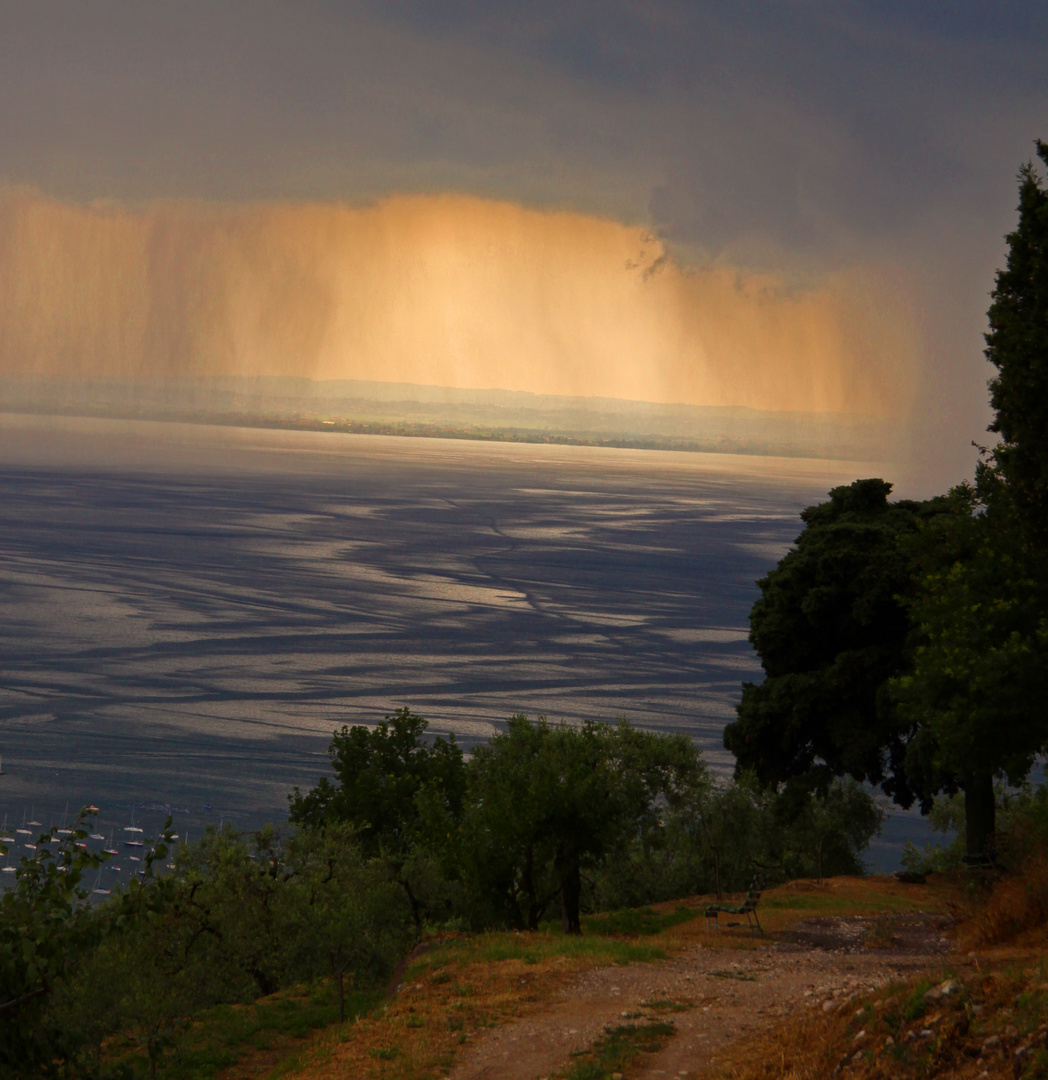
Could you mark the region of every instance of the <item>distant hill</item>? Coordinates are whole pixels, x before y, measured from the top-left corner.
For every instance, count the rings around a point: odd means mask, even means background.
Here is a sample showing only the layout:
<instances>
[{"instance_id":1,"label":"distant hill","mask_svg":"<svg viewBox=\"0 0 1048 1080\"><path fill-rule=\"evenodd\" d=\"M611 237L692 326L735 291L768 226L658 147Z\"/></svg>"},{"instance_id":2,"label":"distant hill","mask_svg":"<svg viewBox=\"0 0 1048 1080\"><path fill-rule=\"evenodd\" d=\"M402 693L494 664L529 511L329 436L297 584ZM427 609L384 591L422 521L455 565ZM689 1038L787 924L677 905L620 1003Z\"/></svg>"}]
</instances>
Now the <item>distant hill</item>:
<instances>
[{"instance_id":1,"label":"distant hill","mask_svg":"<svg viewBox=\"0 0 1048 1080\"><path fill-rule=\"evenodd\" d=\"M763 411L746 408L663 404L612 398L555 396L496 389L472 389L349 380L316 381L289 377L240 377L224 376L148 381L64 381L0 378L0 409L5 411L192 421L270 427L275 426L509 441L540 441L867 460L887 457L895 431L894 423L883 418L842 414Z\"/></svg>"}]
</instances>

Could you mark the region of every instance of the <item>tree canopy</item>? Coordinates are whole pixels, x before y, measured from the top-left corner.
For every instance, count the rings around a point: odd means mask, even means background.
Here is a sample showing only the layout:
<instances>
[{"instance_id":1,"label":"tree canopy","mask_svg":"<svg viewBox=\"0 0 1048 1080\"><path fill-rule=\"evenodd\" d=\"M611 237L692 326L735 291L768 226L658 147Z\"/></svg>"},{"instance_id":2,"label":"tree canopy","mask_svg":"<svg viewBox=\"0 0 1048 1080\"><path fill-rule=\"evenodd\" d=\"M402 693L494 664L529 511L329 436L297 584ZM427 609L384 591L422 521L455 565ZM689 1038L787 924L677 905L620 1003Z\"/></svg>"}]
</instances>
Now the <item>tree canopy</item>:
<instances>
[{"instance_id":1,"label":"tree canopy","mask_svg":"<svg viewBox=\"0 0 1048 1080\"><path fill-rule=\"evenodd\" d=\"M801 514L805 527L792 549L758 585L762 594L752 608L750 640L763 661L764 682L744 684L737 720L725 728L724 744L735 756L740 770L753 769L761 782L776 784L786 781L824 787L829 775L847 775L879 785L904 807L933 795L910 775L906 762L909 727L899 717L888 692L889 679L905 670L907 642L910 626L905 597L913 594L924 551L918 540L922 527L955 510L948 500L889 502L891 485L880 479L864 479L831 491L829 502L808 508Z\"/></svg>"},{"instance_id":2,"label":"tree canopy","mask_svg":"<svg viewBox=\"0 0 1048 1080\"><path fill-rule=\"evenodd\" d=\"M999 270L988 316L990 329L986 337L986 356L998 371L990 383L990 400L996 414L989 430L1001 436L994 452L995 466L1019 512L1018 517L1032 539L1042 544L1048 537L1048 190L1031 163L1025 164L1019 174L1019 219L1016 229L1007 236L1008 251L1005 269ZM1038 156L1048 166L1048 143L1036 141Z\"/></svg>"},{"instance_id":3,"label":"tree canopy","mask_svg":"<svg viewBox=\"0 0 1048 1080\"><path fill-rule=\"evenodd\" d=\"M613 849L656 825L663 808L671 809L705 779L705 769L694 743L684 735L659 735L629 726L587 722L580 727L556 726L518 714L486 745L478 747L470 764L470 792L464 827L477 874L499 898L511 924L535 929L552 901L559 898L562 927L566 933L579 933L583 870L595 864Z\"/></svg>"},{"instance_id":4,"label":"tree canopy","mask_svg":"<svg viewBox=\"0 0 1048 1080\"><path fill-rule=\"evenodd\" d=\"M819 785L834 774L877 783L903 807L918 799L926 811L938 792L965 792L968 851L979 854L994 844L994 777L1020 783L1048 742L1048 574L1042 553L1048 536L1048 192L1031 163L1020 170L1019 222L1010 235L1006 268L998 273L989 314L986 357L998 368L989 388L1000 442L978 464L975 487L966 483L933 500L888 502L890 486L882 480L859 480L830 492L830 500L802 513L805 529L778 567L759 583L761 595L751 611L751 640L761 657L766 679L745 685L736 721L725 730L725 745L736 754L739 769L752 768L763 782ZM1037 142L1038 155L1048 165L1048 144Z\"/></svg>"}]
</instances>

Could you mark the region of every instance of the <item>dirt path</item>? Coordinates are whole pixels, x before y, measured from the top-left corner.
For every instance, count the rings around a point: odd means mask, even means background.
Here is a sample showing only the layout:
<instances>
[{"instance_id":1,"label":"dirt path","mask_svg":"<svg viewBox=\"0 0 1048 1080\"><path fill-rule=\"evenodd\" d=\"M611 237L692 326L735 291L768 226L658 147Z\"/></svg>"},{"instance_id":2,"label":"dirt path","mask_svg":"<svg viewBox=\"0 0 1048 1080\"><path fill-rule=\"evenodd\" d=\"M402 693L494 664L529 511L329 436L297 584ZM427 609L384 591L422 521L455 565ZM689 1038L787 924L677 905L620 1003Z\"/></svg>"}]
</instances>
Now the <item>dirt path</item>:
<instances>
[{"instance_id":1,"label":"dirt path","mask_svg":"<svg viewBox=\"0 0 1048 1080\"><path fill-rule=\"evenodd\" d=\"M485 1033L457 1062L450 1080L534 1080L551 1075L569 1063L571 1054L592 1046L608 1026L655 1017L672 1019L677 1031L663 1049L630 1072L631 1078L699 1077L708 1067L730 1060L733 1044L744 1034L772 1024L797 1009L844 1007L852 996L934 964L948 949L941 918L914 913L894 921L890 951L864 948L873 925L871 920L852 918L812 919L781 935L772 947L752 950L691 946L670 961L599 969L585 973L539 1013Z\"/></svg>"}]
</instances>

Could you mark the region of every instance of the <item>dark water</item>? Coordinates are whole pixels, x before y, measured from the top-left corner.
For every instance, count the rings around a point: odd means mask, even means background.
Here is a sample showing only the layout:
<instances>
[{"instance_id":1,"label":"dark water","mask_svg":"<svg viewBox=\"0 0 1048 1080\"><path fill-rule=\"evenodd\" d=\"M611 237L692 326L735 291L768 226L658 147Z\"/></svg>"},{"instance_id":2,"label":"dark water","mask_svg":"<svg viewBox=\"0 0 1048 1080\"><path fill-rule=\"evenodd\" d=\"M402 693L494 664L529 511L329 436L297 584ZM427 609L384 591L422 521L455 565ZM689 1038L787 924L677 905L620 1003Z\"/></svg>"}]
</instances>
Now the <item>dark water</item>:
<instances>
[{"instance_id":1,"label":"dark water","mask_svg":"<svg viewBox=\"0 0 1048 1080\"><path fill-rule=\"evenodd\" d=\"M855 464L562 447L521 446L86 421L54 421L0 416L0 815L19 820L27 806L43 824L88 801L99 805L105 833L131 816L155 829L169 806L183 831L224 819L248 826L281 814L289 788L316 782L330 734L341 723L372 722L403 703L424 715L437 732L454 731L469 745L517 711L567 720L629 718L640 725L693 733L715 768L729 767L719 738L738 698L740 683L760 671L745 635L757 578L773 566L799 531L798 511L834 485L873 471Z\"/></svg>"}]
</instances>

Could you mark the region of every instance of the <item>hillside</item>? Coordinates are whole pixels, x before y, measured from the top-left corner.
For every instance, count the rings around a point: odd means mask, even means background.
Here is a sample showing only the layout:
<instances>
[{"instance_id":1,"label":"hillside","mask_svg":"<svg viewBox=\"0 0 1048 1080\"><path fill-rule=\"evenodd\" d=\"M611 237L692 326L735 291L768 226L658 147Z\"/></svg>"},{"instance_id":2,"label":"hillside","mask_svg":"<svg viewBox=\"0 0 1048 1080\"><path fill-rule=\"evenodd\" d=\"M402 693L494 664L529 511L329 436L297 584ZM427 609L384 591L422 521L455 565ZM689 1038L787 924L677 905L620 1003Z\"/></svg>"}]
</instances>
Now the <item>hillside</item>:
<instances>
[{"instance_id":1,"label":"hillside","mask_svg":"<svg viewBox=\"0 0 1048 1080\"><path fill-rule=\"evenodd\" d=\"M712 898L704 897L586 920L581 940L545 932L433 936L418 946L384 998L357 998L354 1020L303 1031L324 1014L306 996L286 995L239 1010L221 1009L198 1023L180 1064L173 1060L157 1074L166 1077L293 1077L308 1080L337 1077L478 1080L498 1077L506 1080L686 1077L776 1077L1043 1076L1047 979L1037 939L1002 945L979 944L992 903L975 917L965 882L940 875L923 887L875 877L793 882L765 893L758 909L766 934L755 937L738 925L707 936L702 910ZM231 1018L240 1014L240 1044Z\"/></svg>"}]
</instances>

